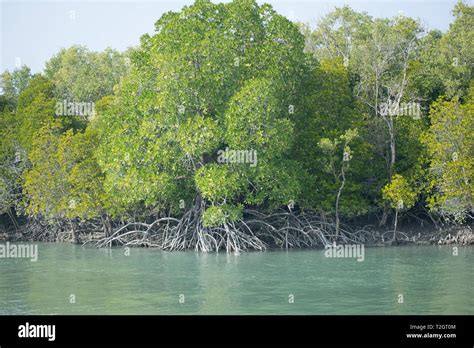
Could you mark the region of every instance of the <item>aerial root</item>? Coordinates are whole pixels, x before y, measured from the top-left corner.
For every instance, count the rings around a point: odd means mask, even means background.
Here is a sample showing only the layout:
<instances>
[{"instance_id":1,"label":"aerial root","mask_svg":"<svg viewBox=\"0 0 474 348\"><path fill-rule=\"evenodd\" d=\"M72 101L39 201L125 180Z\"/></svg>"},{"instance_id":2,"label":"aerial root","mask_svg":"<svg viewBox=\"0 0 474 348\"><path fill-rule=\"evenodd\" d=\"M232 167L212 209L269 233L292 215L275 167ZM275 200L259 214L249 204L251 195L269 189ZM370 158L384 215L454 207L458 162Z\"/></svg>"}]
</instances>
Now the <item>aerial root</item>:
<instances>
[{"instance_id":1,"label":"aerial root","mask_svg":"<svg viewBox=\"0 0 474 348\"><path fill-rule=\"evenodd\" d=\"M179 219L168 217L158 219L149 224L133 222L127 224L117 229L114 233L95 242L96 247L129 246L156 247L165 250L173 251L191 249L203 252L209 252L223 250L227 252L238 252L246 250L257 250L262 251L268 248L306 248L323 247L335 242L345 244L364 244L373 241L370 232L364 229L353 231L348 226L342 225L336 241L335 223L325 221L315 214L303 213L297 214L283 210L267 215L254 210L245 210L243 219L215 227L204 227L201 222L201 215L198 207L189 210Z\"/></svg>"}]
</instances>

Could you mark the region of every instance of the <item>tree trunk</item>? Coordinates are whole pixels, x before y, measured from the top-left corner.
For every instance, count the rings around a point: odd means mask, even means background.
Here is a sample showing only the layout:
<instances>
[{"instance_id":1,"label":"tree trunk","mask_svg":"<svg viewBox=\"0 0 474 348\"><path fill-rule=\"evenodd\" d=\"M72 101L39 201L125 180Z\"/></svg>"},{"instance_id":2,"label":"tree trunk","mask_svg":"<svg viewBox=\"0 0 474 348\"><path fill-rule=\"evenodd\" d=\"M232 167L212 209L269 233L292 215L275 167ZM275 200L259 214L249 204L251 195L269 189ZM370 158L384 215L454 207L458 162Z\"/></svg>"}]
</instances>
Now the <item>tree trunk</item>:
<instances>
[{"instance_id":1,"label":"tree trunk","mask_svg":"<svg viewBox=\"0 0 474 348\"><path fill-rule=\"evenodd\" d=\"M103 227L104 235L106 238L110 236L111 234L111 226L109 216L108 214L105 214L105 218L102 216L101 218Z\"/></svg>"},{"instance_id":2,"label":"tree trunk","mask_svg":"<svg viewBox=\"0 0 474 348\"><path fill-rule=\"evenodd\" d=\"M79 243L79 239L77 233L76 234L76 229L73 221L70 222L71 228L73 239L73 243L77 244Z\"/></svg>"},{"instance_id":3,"label":"tree trunk","mask_svg":"<svg viewBox=\"0 0 474 348\"><path fill-rule=\"evenodd\" d=\"M12 222L13 225L16 231L18 231L19 227L18 223L17 222L11 209L10 207L7 211L7 214Z\"/></svg>"},{"instance_id":4,"label":"tree trunk","mask_svg":"<svg viewBox=\"0 0 474 348\"><path fill-rule=\"evenodd\" d=\"M346 179L345 176L344 169L344 165L343 163L341 171L342 177L343 178L341 186L339 188L336 200L335 214L336 220L336 242L339 237L340 227L339 208L340 197L342 193L343 187L344 189Z\"/></svg>"},{"instance_id":5,"label":"tree trunk","mask_svg":"<svg viewBox=\"0 0 474 348\"><path fill-rule=\"evenodd\" d=\"M390 181L393 174L393 173L396 160L396 147L395 132L392 115L391 117L390 115L390 121L389 119L390 125L389 129L390 141L390 146L391 158L389 172L389 179Z\"/></svg>"},{"instance_id":6,"label":"tree trunk","mask_svg":"<svg viewBox=\"0 0 474 348\"><path fill-rule=\"evenodd\" d=\"M392 242L396 241L396 234L398 219L398 214L399 210L397 208L396 211L394 225L394 229Z\"/></svg>"},{"instance_id":7,"label":"tree trunk","mask_svg":"<svg viewBox=\"0 0 474 348\"><path fill-rule=\"evenodd\" d=\"M379 223L379 227L383 227L386 226L388 215L387 209L388 210L386 205L385 205L383 210L383 214L381 219Z\"/></svg>"}]
</instances>

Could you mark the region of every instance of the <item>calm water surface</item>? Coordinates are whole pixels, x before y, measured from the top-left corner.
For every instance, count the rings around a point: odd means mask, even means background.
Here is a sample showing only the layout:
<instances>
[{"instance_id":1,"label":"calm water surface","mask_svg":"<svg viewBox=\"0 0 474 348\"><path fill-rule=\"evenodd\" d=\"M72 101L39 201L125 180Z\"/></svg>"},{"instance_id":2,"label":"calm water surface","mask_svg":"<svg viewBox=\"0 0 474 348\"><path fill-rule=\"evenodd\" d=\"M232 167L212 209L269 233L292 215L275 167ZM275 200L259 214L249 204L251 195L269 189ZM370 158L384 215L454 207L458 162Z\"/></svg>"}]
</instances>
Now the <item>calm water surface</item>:
<instances>
[{"instance_id":1,"label":"calm water surface","mask_svg":"<svg viewBox=\"0 0 474 348\"><path fill-rule=\"evenodd\" d=\"M0 259L0 314L474 314L474 297L472 293L474 286L474 247L459 247L459 256L454 256L450 246L365 248L365 261L359 262L354 259L326 259L323 250L255 252L237 254L199 254L192 252L165 252L147 249L130 249L130 256L126 256L123 249L101 250L66 244L38 244L39 257L37 263L26 259ZM399 294L403 294L404 303L398 303ZM75 303L70 303L71 295L75 295ZM294 296L294 303L289 303L290 295Z\"/></svg>"}]
</instances>

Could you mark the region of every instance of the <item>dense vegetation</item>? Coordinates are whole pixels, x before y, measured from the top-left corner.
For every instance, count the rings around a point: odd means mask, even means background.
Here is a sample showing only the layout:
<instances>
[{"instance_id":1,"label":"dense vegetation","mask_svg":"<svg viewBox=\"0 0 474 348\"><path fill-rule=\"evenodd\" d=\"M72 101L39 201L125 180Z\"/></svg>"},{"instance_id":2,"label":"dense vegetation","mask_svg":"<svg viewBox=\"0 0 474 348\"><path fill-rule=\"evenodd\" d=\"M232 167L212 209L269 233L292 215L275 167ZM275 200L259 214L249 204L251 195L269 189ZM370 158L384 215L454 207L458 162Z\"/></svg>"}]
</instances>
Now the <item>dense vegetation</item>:
<instances>
[{"instance_id":1,"label":"dense vegetation","mask_svg":"<svg viewBox=\"0 0 474 348\"><path fill-rule=\"evenodd\" d=\"M99 246L120 244L156 246L171 250L190 248L205 251L218 250L264 249L269 246L292 247L314 246L332 242L369 242L377 237L366 230L350 228L358 223L377 220L380 226L395 225L389 240L397 240L396 228L400 213L438 225L469 223L473 213L473 155L474 87L473 80L474 7L459 2L452 11L456 18L446 33L424 30L419 21L400 15L391 19L378 19L345 7L336 9L319 22L314 30L306 25L293 23L265 4L260 6L253 0L235 0L225 5L199 0L194 5L163 15L155 24L156 34L142 36L139 46L122 53L110 49L97 53L78 46L64 49L46 63L44 74L32 75L27 66L1 75L0 118L0 212L9 218L11 228L20 231L23 238L54 240L72 237L78 242L95 238Z\"/></svg>"}]
</instances>

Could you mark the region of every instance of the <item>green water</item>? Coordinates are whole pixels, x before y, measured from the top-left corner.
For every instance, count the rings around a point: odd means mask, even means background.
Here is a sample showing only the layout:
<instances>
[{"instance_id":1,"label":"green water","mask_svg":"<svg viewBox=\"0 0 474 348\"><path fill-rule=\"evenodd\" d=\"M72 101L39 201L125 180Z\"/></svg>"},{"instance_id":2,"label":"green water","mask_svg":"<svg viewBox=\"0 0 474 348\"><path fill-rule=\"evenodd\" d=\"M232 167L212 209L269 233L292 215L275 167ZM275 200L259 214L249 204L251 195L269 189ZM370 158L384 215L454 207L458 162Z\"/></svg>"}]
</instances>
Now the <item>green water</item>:
<instances>
[{"instance_id":1,"label":"green water","mask_svg":"<svg viewBox=\"0 0 474 348\"><path fill-rule=\"evenodd\" d=\"M165 252L147 249L131 249L128 257L123 249L101 250L65 244L38 244L39 257L37 263L26 259L0 259L0 314L474 314L473 274L474 247L459 247L459 256L453 256L453 249L449 246L366 248L364 262L346 258L326 258L322 250L255 252L232 254L199 254L192 252ZM398 303L399 294L403 295L403 303Z\"/></svg>"}]
</instances>

